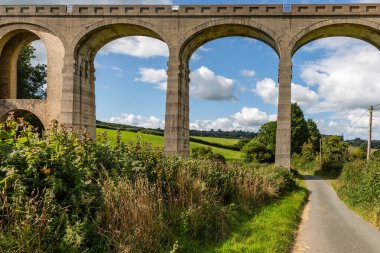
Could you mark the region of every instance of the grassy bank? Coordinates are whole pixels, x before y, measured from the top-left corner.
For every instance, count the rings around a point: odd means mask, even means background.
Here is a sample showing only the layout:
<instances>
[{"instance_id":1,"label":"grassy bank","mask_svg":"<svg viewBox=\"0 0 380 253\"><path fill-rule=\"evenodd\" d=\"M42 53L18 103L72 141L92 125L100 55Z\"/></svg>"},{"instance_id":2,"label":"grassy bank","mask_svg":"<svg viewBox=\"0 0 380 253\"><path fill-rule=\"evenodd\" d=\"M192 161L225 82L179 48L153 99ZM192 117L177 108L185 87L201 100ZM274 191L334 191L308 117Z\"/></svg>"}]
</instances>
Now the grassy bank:
<instances>
[{"instance_id":1,"label":"grassy bank","mask_svg":"<svg viewBox=\"0 0 380 253\"><path fill-rule=\"evenodd\" d=\"M307 190L300 187L282 198L258 210L253 214L241 214L242 220L228 239L221 244L210 247L198 252L210 253L215 252L276 252L281 253L290 252L294 239L294 234L299 224L303 209L304 204L307 198Z\"/></svg>"},{"instance_id":2,"label":"grassy bank","mask_svg":"<svg viewBox=\"0 0 380 253\"><path fill-rule=\"evenodd\" d=\"M162 136L139 133L125 131L121 131L121 140L127 143L130 141L135 141L139 138L144 141L149 143L153 146L158 147L163 147L164 140ZM228 160L240 160L240 152L232 150L215 147L211 147L213 152L221 154ZM227 144L234 143L238 141L235 139L228 139L208 137L197 137L195 138L203 139L210 142L214 141L215 142L219 142L222 144ZM106 132L111 144L115 144L116 140L116 135L117 131L115 130L98 128L96 133ZM198 143L190 142L190 148L199 147L210 147L207 145Z\"/></svg>"}]
</instances>

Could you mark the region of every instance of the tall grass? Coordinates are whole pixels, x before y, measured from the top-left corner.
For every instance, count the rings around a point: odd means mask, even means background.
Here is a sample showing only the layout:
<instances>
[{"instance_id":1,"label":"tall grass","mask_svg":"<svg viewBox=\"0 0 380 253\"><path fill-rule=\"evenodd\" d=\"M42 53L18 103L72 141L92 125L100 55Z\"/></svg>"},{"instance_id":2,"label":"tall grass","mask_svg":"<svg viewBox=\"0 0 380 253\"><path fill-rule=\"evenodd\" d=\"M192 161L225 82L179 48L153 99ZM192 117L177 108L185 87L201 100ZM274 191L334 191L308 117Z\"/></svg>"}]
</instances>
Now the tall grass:
<instances>
[{"instance_id":1,"label":"tall grass","mask_svg":"<svg viewBox=\"0 0 380 253\"><path fill-rule=\"evenodd\" d=\"M34 189L30 196L25 194L25 189L16 181L12 186L12 188L8 188L6 185L1 189L0 196L0 252L45 252L46 249L49 249L45 242L49 240L45 237L58 237L60 229L65 212L60 206L54 203L54 196L51 191L45 189L40 192ZM11 196L9 192L13 193Z\"/></svg>"}]
</instances>

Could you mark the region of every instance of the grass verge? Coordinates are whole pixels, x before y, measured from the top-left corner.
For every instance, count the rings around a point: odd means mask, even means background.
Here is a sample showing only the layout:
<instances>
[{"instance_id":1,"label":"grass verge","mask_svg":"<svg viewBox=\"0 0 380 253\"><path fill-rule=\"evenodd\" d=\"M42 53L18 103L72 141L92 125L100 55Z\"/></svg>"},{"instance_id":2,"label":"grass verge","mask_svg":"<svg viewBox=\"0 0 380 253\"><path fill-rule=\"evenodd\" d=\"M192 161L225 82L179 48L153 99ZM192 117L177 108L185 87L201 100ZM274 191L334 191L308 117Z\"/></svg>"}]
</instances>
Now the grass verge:
<instances>
[{"instance_id":1,"label":"grass verge","mask_svg":"<svg viewBox=\"0 0 380 253\"><path fill-rule=\"evenodd\" d=\"M308 194L306 188L300 187L274 202L253 213L249 214L242 212L239 215L241 220L236 225L234 231L228 239L217 245L214 245L202 250L197 249L196 252L210 253L215 252L277 252L281 253L290 252L292 248L294 240L294 236L301 218L304 205L306 202Z\"/></svg>"}]
</instances>

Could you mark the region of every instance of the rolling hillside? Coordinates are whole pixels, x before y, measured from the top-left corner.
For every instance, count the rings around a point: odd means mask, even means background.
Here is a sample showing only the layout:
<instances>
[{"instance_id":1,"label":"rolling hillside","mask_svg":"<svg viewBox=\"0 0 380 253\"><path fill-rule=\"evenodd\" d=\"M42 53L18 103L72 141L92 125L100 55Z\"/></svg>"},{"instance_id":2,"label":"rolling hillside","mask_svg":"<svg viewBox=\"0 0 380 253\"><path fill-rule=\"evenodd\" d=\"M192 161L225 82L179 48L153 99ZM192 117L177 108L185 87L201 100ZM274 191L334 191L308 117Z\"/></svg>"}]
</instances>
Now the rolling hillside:
<instances>
[{"instance_id":1,"label":"rolling hillside","mask_svg":"<svg viewBox=\"0 0 380 253\"><path fill-rule=\"evenodd\" d=\"M139 136L143 140L150 143L154 146L159 147L163 147L163 137L161 136L147 134L131 132L121 131L121 138L123 142L135 141ZM211 147L214 153L219 153L223 155L227 160L240 160L240 152L232 150L215 147ZM216 143L228 145L233 145L239 141L236 139L229 139L209 137L196 137L196 138ZM97 133L106 132L109 139L111 143L115 143L116 137L116 130L97 128ZM190 147L192 148L200 146L204 146L208 147L208 145L201 144L199 143L191 142Z\"/></svg>"}]
</instances>

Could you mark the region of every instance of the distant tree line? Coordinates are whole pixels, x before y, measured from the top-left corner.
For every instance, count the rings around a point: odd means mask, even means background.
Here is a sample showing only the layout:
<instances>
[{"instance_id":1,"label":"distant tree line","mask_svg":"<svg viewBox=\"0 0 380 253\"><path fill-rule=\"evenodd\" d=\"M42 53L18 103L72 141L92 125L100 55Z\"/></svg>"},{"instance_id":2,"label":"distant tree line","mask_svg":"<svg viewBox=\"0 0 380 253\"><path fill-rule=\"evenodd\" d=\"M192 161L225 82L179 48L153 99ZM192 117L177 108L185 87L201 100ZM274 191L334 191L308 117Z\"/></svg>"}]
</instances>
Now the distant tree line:
<instances>
[{"instance_id":1,"label":"distant tree line","mask_svg":"<svg viewBox=\"0 0 380 253\"><path fill-rule=\"evenodd\" d=\"M356 138L351 140L346 140L347 143L351 146L355 147L359 147L364 144L365 145L367 145L367 140L365 140L360 138ZM371 147L376 149L380 149L380 140L372 140L371 143Z\"/></svg>"},{"instance_id":2,"label":"distant tree line","mask_svg":"<svg viewBox=\"0 0 380 253\"><path fill-rule=\"evenodd\" d=\"M224 131L220 129L216 130L213 129L209 130L190 130L190 135L193 136L210 137L229 138L234 139L251 138L255 137L258 133L253 132L238 130L228 131Z\"/></svg>"},{"instance_id":3,"label":"distant tree line","mask_svg":"<svg viewBox=\"0 0 380 253\"><path fill-rule=\"evenodd\" d=\"M224 131L220 129L218 130L210 129L212 130L190 130L190 136L211 137L227 138L236 139L250 139L256 136L257 133L239 130L239 131L234 130L232 131ZM112 129L117 129L134 132L142 132L150 134L160 135L162 136L165 130L158 128L157 129L151 128L147 128L128 125L124 124L114 123L105 122L97 120L96 123L97 127L101 128Z\"/></svg>"}]
</instances>

